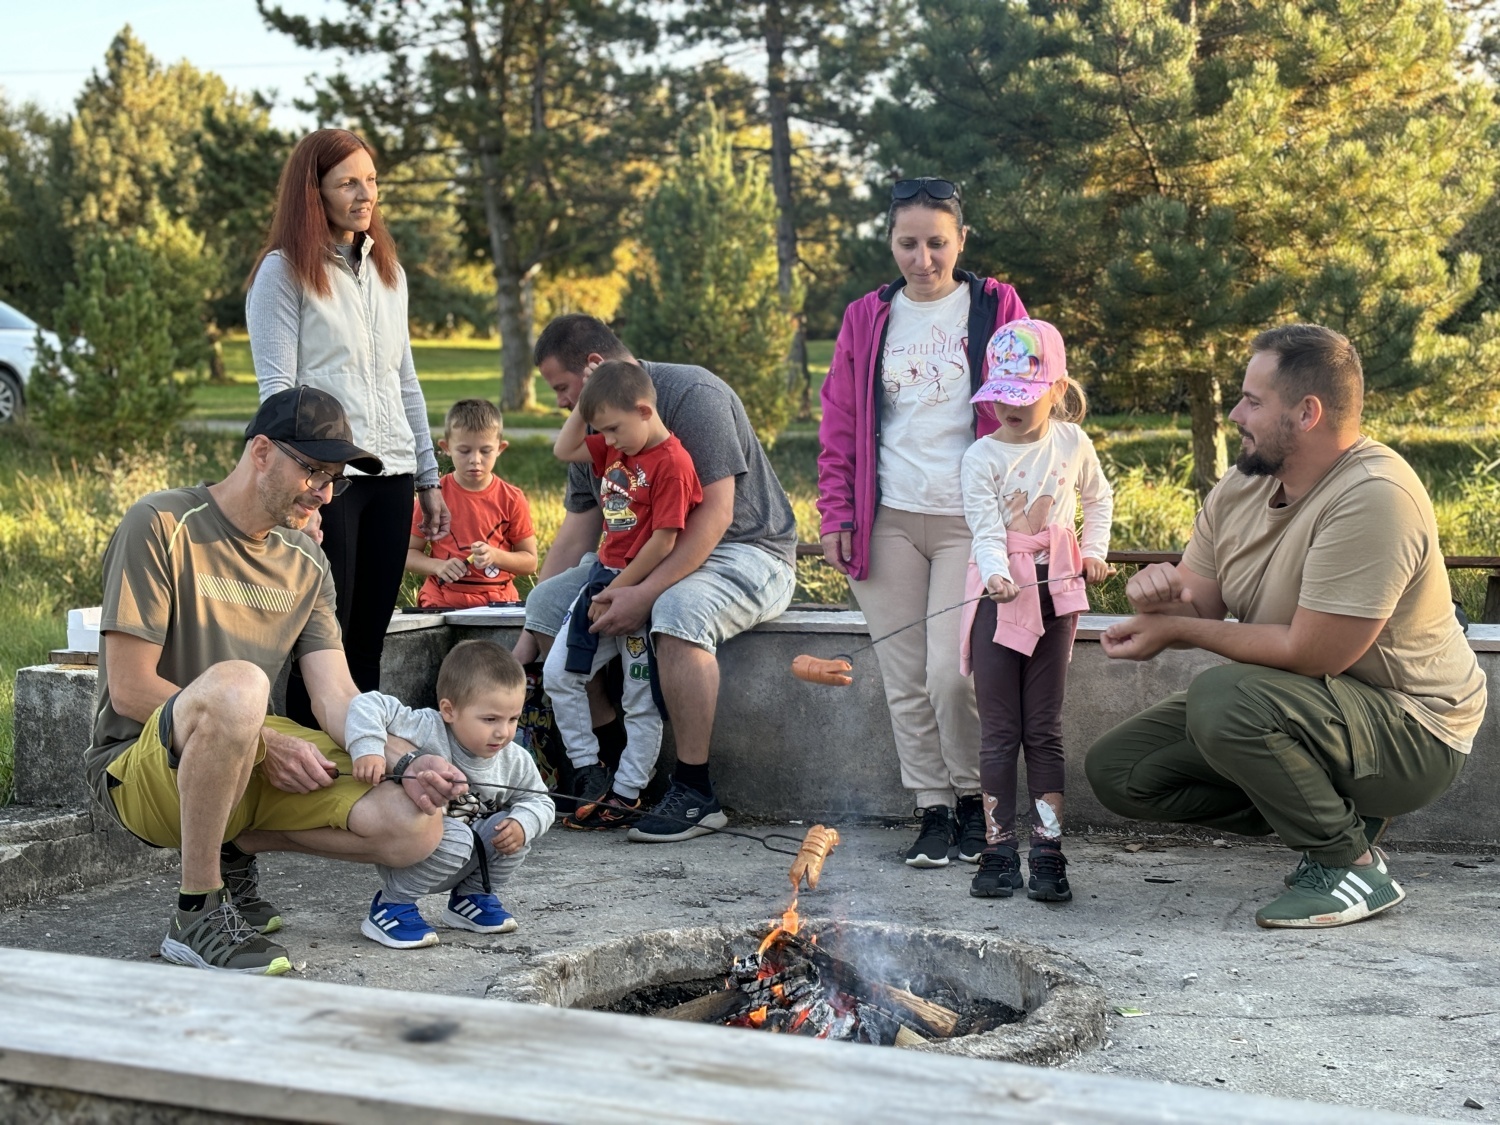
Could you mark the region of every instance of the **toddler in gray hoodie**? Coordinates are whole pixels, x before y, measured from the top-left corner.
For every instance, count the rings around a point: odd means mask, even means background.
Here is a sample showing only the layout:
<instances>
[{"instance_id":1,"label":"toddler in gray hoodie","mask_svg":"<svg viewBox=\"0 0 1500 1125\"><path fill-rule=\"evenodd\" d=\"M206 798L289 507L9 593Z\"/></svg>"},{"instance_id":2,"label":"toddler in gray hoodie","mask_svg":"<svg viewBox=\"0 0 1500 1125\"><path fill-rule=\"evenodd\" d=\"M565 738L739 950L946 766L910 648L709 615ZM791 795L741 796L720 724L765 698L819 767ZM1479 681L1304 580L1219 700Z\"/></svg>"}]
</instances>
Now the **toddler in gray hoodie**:
<instances>
[{"instance_id":1,"label":"toddler in gray hoodie","mask_svg":"<svg viewBox=\"0 0 1500 1125\"><path fill-rule=\"evenodd\" d=\"M362 693L350 704L344 737L358 779L374 785L384 778L386 736L394 735L412 743L418 750L399 761L396 772L404 772L416 755L433 754L449 760L463 772L472 789L449 804L441 843L427 859L404 869L376 866L382 884L360 929L365 936L387 947L405 949L437 944L438 935L416 907L418 896L450 891L442 919L449 926L481 933L508 933L518 925L494 892L511 880L535 840L552 825L556 811L529 752L513 740L525 696L525 671L508 650L491 642L471 640L456 645L445 658L437 680L438 710L407 708L393 697L377 692Z\"/></svg>"}]
</instances>

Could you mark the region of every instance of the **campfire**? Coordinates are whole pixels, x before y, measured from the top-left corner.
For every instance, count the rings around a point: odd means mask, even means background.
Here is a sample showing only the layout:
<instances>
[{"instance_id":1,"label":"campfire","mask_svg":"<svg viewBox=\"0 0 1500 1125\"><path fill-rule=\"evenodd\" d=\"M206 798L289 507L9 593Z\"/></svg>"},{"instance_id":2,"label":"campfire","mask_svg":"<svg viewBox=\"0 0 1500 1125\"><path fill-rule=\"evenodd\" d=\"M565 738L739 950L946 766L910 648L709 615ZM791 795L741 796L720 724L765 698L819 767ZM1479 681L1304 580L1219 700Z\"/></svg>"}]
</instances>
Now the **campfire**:
<instances>
[{"instance_id":1,"label":"campfire","mask_svg":"<svg viewBox=\"0 0 1500 1125\"><path fill-rule=\"evenodd\" d=\"M820 947L816 936L804 938L795 900L754 952L735 960L721 988L656 1014L662 1017L825 1039L910 1047L928 1041L978 1033L1023 1018L1024 1013L998 1002L963 999L956 989L938 984L930 987L945 1002L862 974L851 964Z\"/></svg>"}]
</instances>

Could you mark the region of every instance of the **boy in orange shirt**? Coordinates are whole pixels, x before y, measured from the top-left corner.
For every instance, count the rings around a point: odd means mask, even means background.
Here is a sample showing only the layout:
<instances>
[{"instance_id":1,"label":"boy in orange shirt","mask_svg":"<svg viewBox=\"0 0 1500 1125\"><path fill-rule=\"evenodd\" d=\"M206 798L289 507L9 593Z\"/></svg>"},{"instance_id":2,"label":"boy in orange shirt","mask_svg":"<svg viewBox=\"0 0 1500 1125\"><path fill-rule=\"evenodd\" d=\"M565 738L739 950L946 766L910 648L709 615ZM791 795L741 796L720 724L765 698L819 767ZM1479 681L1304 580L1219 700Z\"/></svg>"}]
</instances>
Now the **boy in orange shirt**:
<instances>
[{"instance_id":1,"label":"boy in orange shirt","mask_svg":"<svg viewBox=\"0 0 1500 1125\"><path fill-rule=\"evenodd\" d=\"M494 474L495 463L508 444L502 438L502 418L496 407L485 399L467 399L456 402L445 417L445 437L438 445L453 461L454 471L441 479L440 486L452 519L450 536L430 543L418 534L424 518L420 505L415 506L406 570L427 576L417 598L421 608L459 609L520 600L512 576L536 573L538 559L536 538L525 493Z\"/></svg>"}]
</instances>

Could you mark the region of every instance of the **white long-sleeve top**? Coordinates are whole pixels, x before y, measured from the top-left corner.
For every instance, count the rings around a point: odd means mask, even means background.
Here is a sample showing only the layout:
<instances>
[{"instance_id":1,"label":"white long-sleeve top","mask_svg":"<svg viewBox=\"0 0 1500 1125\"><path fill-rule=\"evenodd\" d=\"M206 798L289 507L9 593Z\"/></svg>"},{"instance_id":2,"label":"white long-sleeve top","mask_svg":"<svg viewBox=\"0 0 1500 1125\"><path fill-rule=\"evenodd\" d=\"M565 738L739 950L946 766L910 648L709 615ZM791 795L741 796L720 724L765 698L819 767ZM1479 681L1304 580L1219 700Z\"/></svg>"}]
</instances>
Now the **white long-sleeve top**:
<instances>
[{"instance_id":1,"label":"white long-sleeve top","mask_svg":"<svg viewBox=\"0 0 1500 1125\"><path fill-rule=\"evenodd\" d=\"M431 709L409 709L397 699L376 691L357 695L350 705L346 719L345 744L352 759L384 752L387 733L405 739L423 753L436 754L455 764L472 784L483 786L476 795L497 811L504 810L522 826L527 844L532 842L554 824L555 808L529 751L513 741L491 758L471 754L456 741L440 713Z\"/></svg>"},{"instance_id":2,"label":"white long-sleeve top","mask_svg":"<svg viewBox=\"0 0 1500 1125\"><path fill-rule=\"evenodd\" d=\"M965 515L973 537L971 556L985 582L995 575L1011 580L1007 549L1007 530L1035 535L1051 524L1074 529L1080 498L1083 511L1081 555L1103 560L1108 551L1113 508L1113 491L1102 471L1091 440L1079 425L1053 420L1046 437L1034 443L1006 443L990 435L974 442L963 456L961 475ZM1045 551L1037 556L1038 563L1048 562Z\"/></svg>"}]
</instances>

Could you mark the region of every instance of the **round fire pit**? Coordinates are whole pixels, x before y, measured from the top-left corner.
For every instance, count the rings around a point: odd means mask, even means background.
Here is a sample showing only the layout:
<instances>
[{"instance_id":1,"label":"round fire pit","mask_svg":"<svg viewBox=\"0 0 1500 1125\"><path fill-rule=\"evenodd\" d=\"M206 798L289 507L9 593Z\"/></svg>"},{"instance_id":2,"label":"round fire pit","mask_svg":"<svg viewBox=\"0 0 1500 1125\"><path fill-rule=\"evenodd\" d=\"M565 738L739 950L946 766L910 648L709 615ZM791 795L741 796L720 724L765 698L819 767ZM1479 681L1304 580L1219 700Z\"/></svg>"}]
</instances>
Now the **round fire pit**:
<instances>
[{"instance_id":1,"label":"round fire pit","mask_svg":"<svg viewBox=\"0 0 1500 1125\"><path fill-rule=\"evenodd\" d=\"M863 979L880 982L879 987L932 993L959 1007L992 1013L1008 1005L1017 1021L994 1027L994 1018L975 1022L987 1030L912 1045L908 1049L1041 1065L1052 1065L1099 1045L1104 1033L1105 997L1086 968L1062 954L1040 947L985 936L856 920L835 924L803 923L802 937L817 937L817 946ZM713 926L654 931L537 958L530 966L499 978L488 991L492 998L573 1008L655 1014L722 989L737 960L755 953L771 927Z\"/></svg>"}]
</instances>

